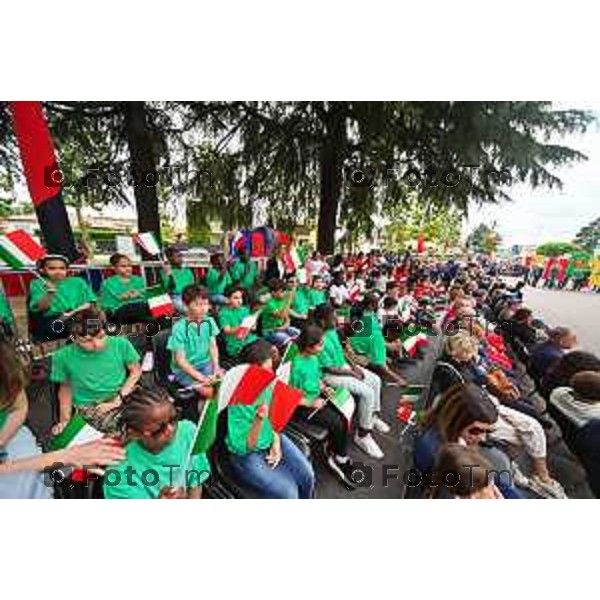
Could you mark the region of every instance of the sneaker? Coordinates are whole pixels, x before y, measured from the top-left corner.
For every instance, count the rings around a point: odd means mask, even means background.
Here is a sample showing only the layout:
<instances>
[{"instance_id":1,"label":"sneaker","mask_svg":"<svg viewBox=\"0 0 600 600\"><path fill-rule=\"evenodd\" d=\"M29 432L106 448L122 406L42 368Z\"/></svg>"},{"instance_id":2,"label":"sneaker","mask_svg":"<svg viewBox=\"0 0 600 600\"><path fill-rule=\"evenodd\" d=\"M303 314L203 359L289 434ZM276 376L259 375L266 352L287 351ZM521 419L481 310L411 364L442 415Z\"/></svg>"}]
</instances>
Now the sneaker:
<instances>
[{"instance_id":1,"label":"sneaker","mask_svg":"<svg viewBox=\"0 0 600 600\"><path fill-rule=\"evenodd\" d=\"M545 481L541 480L536 474L529 479L529 488L536 493L544 498L557 499L566 499L568 498L561 484L555 480Z\"/></svg>"},{"instance_id":2,"label":"sneaker","mask_svg":"<svg viewBox=\"0 0 600 600\"><path fill-rule=\"evenodd\" d=\"M383 452L370 433L362 437L355 434L354 440L355 444L368 455L373 458L377 459L381 459L385 456Z\"/></svg>"},{"instance_id":3,"label":"sneaker","mask_svg":"<svg viewBox=\"0 0 600 600\"><path fill-rule=\"evenodd\" d=\"M391 430L390 426L378 416L374 417L373 425L374 429L379 432L382 433L386 434L390 432Z\"/></svg>"},{"instance_id":4,"label":"sneaker","mask_svg":"<svg viewBox=\"0 0 600 600\"><path fill-rule=\"evenodd\" d=\"M329 455L327 459L327 464L331 470L341 482L344 485L349 489L353 491L357 487L353 480L352 475L354 468L351 460L349 459L344 463L338 462L333 455Z\"/></svg>"}]
</instances>

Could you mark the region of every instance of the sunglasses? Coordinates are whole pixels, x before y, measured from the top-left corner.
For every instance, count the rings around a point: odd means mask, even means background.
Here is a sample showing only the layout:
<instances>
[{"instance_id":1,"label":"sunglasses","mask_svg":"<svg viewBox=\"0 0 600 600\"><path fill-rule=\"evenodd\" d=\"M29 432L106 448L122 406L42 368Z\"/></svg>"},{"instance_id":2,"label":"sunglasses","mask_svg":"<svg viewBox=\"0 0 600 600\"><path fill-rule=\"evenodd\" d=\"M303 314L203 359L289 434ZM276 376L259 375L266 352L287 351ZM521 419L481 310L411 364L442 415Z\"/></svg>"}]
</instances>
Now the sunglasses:
<instances>
[{"instance_id":1,"label":"sunglasses","mask_svg":"<svg viewBox=\"0 0 600 600\"><path fill-rule=\"evenodd\" d=\"M163 435L167 430L169 426L175 425L178 421L180 417L180 411L176 408L171 417L167 420L160 423L159 424L156 429L149 433L149 437L158 437Z\"/></svg>"}]
</instances>

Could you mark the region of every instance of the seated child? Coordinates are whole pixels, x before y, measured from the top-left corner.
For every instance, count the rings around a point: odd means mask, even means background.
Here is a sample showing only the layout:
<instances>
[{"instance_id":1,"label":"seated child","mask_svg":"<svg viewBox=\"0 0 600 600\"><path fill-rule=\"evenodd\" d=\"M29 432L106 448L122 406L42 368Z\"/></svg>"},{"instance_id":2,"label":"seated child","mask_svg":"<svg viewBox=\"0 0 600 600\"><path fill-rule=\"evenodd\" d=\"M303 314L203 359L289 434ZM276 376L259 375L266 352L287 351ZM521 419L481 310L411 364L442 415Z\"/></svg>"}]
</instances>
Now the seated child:
<instances>
[{"instance_id":1,"label":"seated child","mask_svg":"<svg viewBox=\"0 0 600 600\"><path fill-rule=\"evenodd\" d=\"M34 457L42 454L32 433L25 425L28 411L28 403L24 388L26 384L26 379L23 367L10 344L3 339L0 343L0 463L16 461L26 457ZM20 472L0 475L0 498L24 499L31 498L51 498L51 492L49 488L45 486L42 474L31 469Z\"/></svg>"},{"instance_id":2,"label":"seated child","mask_svg":"<svg viewBox=\"0 0 600 600\"><path fill-rule=\"evenodd\" d=\"M308 298L308 289L303 285L298 285L298 276L295 274L287 274L285 278L288 293L292 295L292 300L290 310L291 323L296 327L301 328L306 324L310 308L310 302Z\"/></svg>"},{"instance_id":3,"label":"seated child","mask_svg":"<svg viewBox=\"0 0 600 600\"><path fill-rule=\"evenodd\" d=\"M161 280L165 288L171 295L175 308L179 314L184 314L185 308L182 302L182 294L185 287L195 283L195 277L192 269L183 266L183 257L180 251L175 247L168 247L165 253L168 262L163 267L161 274Z\"/></svg>"},{"instance_id":4,"label":"seated child","mask_svg":"<svg viewBox=\"0 0 600 600\"><path fill-rule=\"evenodd\" d=\"M103 484L104 496L108 499L136 499L179 498L200 499L202 494L202 484L210 477L210 465L205 453L192 455L189 464L184 464L190 455L196 429L192 422L185 420L179 421L175 407L166 392L161 388L145 389L138 386L130 395L121 413L120 424L124 431L126 458L116 466L106 470Z\"/></svg>"},{"instance_id":5,"label":"seated child","mask_svg":"<svg viewBox=\"0 0 600 600\"><path fill-rule=\"evenodd\" d=\"M224 305L227 301L224 293L226 288L232 284L232 279L227 266L223 253L220 252L210 257L211 267L208 271L206 277L206 285L210 293L210 301L214 304L220 306Z\"/></svg>"},{"instance_id":6,"label":"seated child","mask_svg":"<svg viewBox=\"0 0 600 600\"><path fill-rule=\"evenodd\" d=\"M108 336L105 331L105 322L103 314L95 308L88 308L79 312L73 317L72 334L74 343L63 347L53 355L50 378L52 382L59 384L58 396L59 404L59 423L52 429L55 435L61 432L72 417L73 407L79 413L95 428L105 433L115 433L117 429L117 420L123 404L127 402L127 396L137 384L142 373L138 353L126 337Z\"/></svg>"},{"instance_id":7,"label":"seated child","mask_svg":"<svg viewBox=\"0 0 600 600\"><path fill-rule=\"evenodd\" d=\"M388 342L375 313L378 305L378 300L376 296L370 295L365 297L360 312L356 313L356 317L352 321L350 335L350 343L354 351L367 357L370 369L400 386L405 386L407 381L387 366L387 349L399 352L400 341Z\"/></svg>"},{"instance_id":8,"label":"seated child","mask_svg":"<svg viewBox=\"0 0 600 600\"><path fill-rule=\"evenodd\" d=\"M324 398L334 391L323 381L319 355L323 348L323 331L317 325L308 325L302 332L296 342L299 352L292 360L290 380L290 385L304 392L303 404L297 408L295 414L301 418L326 428L329 432L327 447L327 465L346 487L352 489L356 487L352 477L354 468L348 453L348 425L343 415Z\"/></svg>"},{"instance_id":9,"label":"seated child","mask_svg":"<svg viewBox=\"0 0 600 600\"><path fill-rule=\"evenodd\" d=\"M224 296L227 298L227 305L222 308L218 314L218 318L224 337L227 354L232 357L237 357L242 349L256 340L257 336L251 330L243 330L240 326L245 318L249 317L251 314L249 307L243 305L243 289L237 285L232 285L226 288Z\"/></svg>"},{"instance_id":10,"label":"seated child","mask_svg":"<svg viewBox=\"0 0 600 600\"><path fill-rule=\"evenodd\" d=\"M271 292L271 298L263 309L261 314L262 330L264 337L269 341L277 346L283 346L299 334L299 329L290 326L290 310L291 300L290 295L286 292L284 280L279 279L274 279L269 281L269 288Z\"/></svg>"},{"instance_id":11,"label":"seated child","mask_svg":"<svg viewBox=\"0 0 600 600\"><path fill-rule=\"evenodd\" d=\"M228 430L226 443L231 456L232 466L240 479L260 492L264 498L312 498L314 490L315 478L311 464L302 452L286 435L274 432L269 420L269 406L272 398L271 386L261 393L253 405L232 405L227 408ZM268 370L273 370L273 346L265 340L260 339L245 347L242 351L241 358L244 363L257 364Z\"/></svg>"},{"instance_id":12,"label":"seated child","mask_svg":"<svg viewBox=\"0 0 600 600\"><path fill-rule=\"evenodd\" d=\"M320 275L313 275L312 280L312 284L308 291L308 295L309 305L311 310L320 304L327 303L328 301L327 293L325 289L326 286L322 276Z\"/></svg>"},{"instance_id":13,"label":"seated child","mask_svg":"<svg viewBox=\"0 0 600 600\"><path fill-rule=\"evenodd\" d=\"M258 273L258 267L256 262L251 260L246 249L240 249L238 252L238 259L232 265L229 270L230 276L233 283L239 285L248 293L252 293L256 284Z\"/></svg>"},{"instance_id":14,"label":"seated child","mask_svg":"<svg viewBox=\"0 0 600 600\"><path fill-rule=\"evenodd\" d=\"M211 384L215 376L220 377L225 373L220 366L219 352L216 340L219 329L214 319L208 315L210 306L208 289L198 284L194 284L184 288L182 298L186 312L186 316L177 321L173 327L166 347L172 352L171 368L175 381L184 386L198 385L201 395L210 396L212 392Z\"/></svg>"},{"instance_id":15,"label":"seated child","mask_svg":"<svg viewBox=\"0 0 600 600\"><path fill-rule=\"evenodd\" d=\"M324 333L323 340L323 349L319 355L319 362L324 374L325 383L335 388L346 388L357 401L358 428L354 440L357 446L367 454L375 458L383 458L384 454L372 435L373 430L385 433L390 433L390 426L380 418L379 414L381 403L381 380L379 376L349 361L345 354L336 329L337 321L334 307L322 304L315 309L314 317L315 323L321 327Z\"/></svg>"},{"instance_id":16,"label":"seated child","mask_svg":"<svg viewBox=\"0 0 600 600\"><path fill-rule=\"evenodd\" d=\"M33 327L33 336L36 341L68 338L70 334L69 329L69 319L76 313L89 307L96 301L96 297L86 281L80 277L68 277L68 262L65 257L54 255L48 255L39 261L38 267L41 277L33 280L30 287L29 296L29 309L32 313Z\"/></svg>"},{"instance_id":17,"label":"seated child","mask_svg":"<svg viewBox=\"0 0 600 600\"><path fill-rule=\"evenodd\" d=\"M120 253L116 253L109 258L116 274L104 280L101 290L100 306L105 312L109 321L114 321L121 324L140 322L146 322L152 320L146 299L146 287L144 279L140 276L132 274L132 263L128 257Z\"/></svg>"},{"instance_id":18,"label":"seated child","mask_svg":"<svg viewBox=\"0 0 600 600\"><path fill-rule=\"evenodd\" d=\"M329 297L336 308L340 308L346 305L349 300L349 292L346 286L345 277L342 272L337 272L334 276L332 283L329 289Z\"/></svg>"}]
</instances>

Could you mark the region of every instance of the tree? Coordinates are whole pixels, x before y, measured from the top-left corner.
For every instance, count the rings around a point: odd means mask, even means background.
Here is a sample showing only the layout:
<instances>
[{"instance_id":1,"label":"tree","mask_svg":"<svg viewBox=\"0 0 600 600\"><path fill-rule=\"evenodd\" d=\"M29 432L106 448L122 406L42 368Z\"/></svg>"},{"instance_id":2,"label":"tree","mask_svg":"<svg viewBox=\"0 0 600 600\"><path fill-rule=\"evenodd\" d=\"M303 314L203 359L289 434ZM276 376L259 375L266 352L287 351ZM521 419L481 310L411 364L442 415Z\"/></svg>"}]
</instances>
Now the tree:
<instances>
[{"instance_id":1,"label":"tree","mask_svg":"<svg viewBox=\"0 0 600 600\"><path fill-rule=\"evenodd\" d=\"M466 242L468 247L472 250L478 253L491 255L496 251L501 241L501 237L495 229L495 222L491 227L481 222L469 235Z\"/></svg>"},{"instance_id":2,"label":"tree","mask_svg":"<svg viewBox=\"0 0 600 600\"><path fill-rule=\"evenodd\" d=\"M565 242L554 241L552 242L548 242L541 245L536 248L536 254L547 257L554 257L570 253L579 250L577 246L571 243Z\"/></svg>"},{"instance_id":3,"label":"tree","mask_svg":"<svg viewBox=\"0 0 600 600\"><path fill-rule=\"evenodd\" d=\"M573 241L574 244L589 252L594 252L596 248L600 245L600 217L583 227L578 233Z\"/></svg>"}]
</instances>

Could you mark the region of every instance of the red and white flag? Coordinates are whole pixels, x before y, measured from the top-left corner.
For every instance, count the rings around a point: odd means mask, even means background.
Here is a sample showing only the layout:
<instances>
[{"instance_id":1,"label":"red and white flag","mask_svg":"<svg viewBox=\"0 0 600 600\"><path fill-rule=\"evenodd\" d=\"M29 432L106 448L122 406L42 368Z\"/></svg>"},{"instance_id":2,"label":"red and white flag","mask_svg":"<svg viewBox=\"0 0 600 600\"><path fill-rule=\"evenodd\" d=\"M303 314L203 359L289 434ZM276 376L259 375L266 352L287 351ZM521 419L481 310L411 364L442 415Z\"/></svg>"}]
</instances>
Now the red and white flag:
<instances>
[{"instance_id":1,"label":"red and white flag","mask_svg":"<svg viewBox=\"0 0 600 600\"><path fill-rule=\"evenodd\" d=\"M227 406L231 404L242 404L249 405L254 403L260 395L275 378L275 373L258 365L247 364L243 364L234 367L227 371L221 382L218 395L218 400L219 412Z\"/></svg>"}]
</instances>

